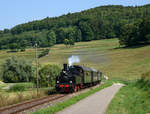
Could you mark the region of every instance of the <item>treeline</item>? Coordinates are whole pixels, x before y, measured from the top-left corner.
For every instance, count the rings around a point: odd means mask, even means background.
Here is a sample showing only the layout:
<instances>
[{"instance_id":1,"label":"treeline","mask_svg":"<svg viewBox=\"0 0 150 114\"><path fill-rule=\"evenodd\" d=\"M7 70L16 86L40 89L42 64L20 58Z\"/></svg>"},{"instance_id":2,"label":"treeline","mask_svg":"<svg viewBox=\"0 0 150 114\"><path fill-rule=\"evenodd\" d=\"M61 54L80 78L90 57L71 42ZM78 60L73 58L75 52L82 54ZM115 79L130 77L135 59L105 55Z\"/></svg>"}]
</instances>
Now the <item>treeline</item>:
<instances>
[{"instance_id":1,"label":"treeline","mask_svg":"<svg viewBox=\"0 0 150 114\"><path fill-rule=\"evenodd\" d=\"M7 29L2 30L4 31L0 31L0 49L6 49L10 48L11 49L15 48L19 49L24 47L24 48L32 46L34 46L35 42L37 42L40 48L41 47L49 47L55 44L62 43L63 43L68 40L72 42L88 41L102 39L106 39L113 38L117 37L120 38L121 31L123 26L135 23L135 21L142 22L142 19L145 18L150 15L150 5L131 7L126 7L118 5L114 5L112 6L106 6L98 7L87 10L77 13L72 13L74 14L68 13L67 15L63 15L59 17L50 18L48 17L42 20L39 20L30 22L23 24L18 25L9 30Z\"/></svg>"},{"instance_id":2,"label":"treeline","mask_svg":"<svg viewBox=\"0 0 150 114\"><path fill-rule=\"evenodd\" d=\"M119 40L120 44L126 46L126 47L144 44L149 44L150 42L150 17L146 17L148 18L144 18L143 20L136 21L133 23L127 24L123 26L122 26Z\"/></svg>"},{"instance_id":3,"label":"treeline","mask_svg":"<svg viewBox=\"0 0 150 114\"><path fill-rule=\"evenodd\" d=\"M29 61L24 58L19 58L14 56L9 58L8 58L4 64L3 63L2 69L3 67L2 74L1 76L0 74L0 80L1 78L3 82L10 83L27 82L34 82L36 85L36 75L35 71L36 67L32 65L32 61ZM40 88L41 87L48 87L49 84L52 87L56 86L55 85L55 80L56 76L58 76L61 70L60 66L56 65L51 65L49 64L42 67L39 67L38 78Z\"/></svg>"}]
</instances>

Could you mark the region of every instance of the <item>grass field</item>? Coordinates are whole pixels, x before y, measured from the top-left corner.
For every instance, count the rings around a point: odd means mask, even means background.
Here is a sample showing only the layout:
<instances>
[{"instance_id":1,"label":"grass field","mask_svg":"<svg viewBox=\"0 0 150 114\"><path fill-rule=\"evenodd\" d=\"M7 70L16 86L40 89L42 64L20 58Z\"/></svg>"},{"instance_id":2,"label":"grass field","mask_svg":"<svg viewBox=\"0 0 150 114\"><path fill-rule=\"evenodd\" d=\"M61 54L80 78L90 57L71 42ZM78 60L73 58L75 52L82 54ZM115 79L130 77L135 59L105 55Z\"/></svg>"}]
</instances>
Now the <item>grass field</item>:
<instances>
[{"instance_id":1,"label":"grass field","mask_svg":"<svg viewBox=\"0 0 150 114\"><path fill-rule=\"evenodd\" d=\"M75 44L75 46L68 48L64 45L63 44L57 45L51 48L49 55L46 56L39 59L39 61L41 65L42 66L46 64L57 64L62 66L62 64L67 62L68 57L72 55L78 55L81 61L79 64L91 67L98 69L111 78L119 78L127 80L130 80L139 78L141 74L149 70L150 64L150 56L149 49L150 51L150 46L137 47L131 48L118 48L119 44L117 39L109 39L105 40L100 40L88 42L80 42ZM34 65L34 58L35 56L34 49L28 49L24 52L11 53L7 53L6 51L0 51L0 66L4 63L7 58L11 56L25 57L27 59L32 60ZM38 49L40 54L41 49Z\"/></svg>"},{"instance_id":2,"label":"grass field","mask_svg":"<svg viewBox=\"0 0 150 114\"><path fill-rule=\"evenodd\" d=\"M63 63L67 63L68 58L73 55L78 55L81 61L79 64L82 65L95 68L100 70L101 71L111 79L130 80L135 80L140 78L141 74L142 74L150 70L150 55L149 51L150 49L150 45L138 47L126 48L121 48L120 49L119 44L117 39L108 39L106 40L100 40L88 42L84 42L76 43L75 46L68 48L64 45L63 44L57 45L51 48L49 55L43 57L39 59L41 66L43 66L46 64L57 64L61 66L62 66ZM146 105L147 101L145 99L147 99L147 93L143 94L143 90L140 89L133 86L128 85L128 86L123 87L114 99L108 109L107 113L111 113L111 111L115 108L115 109L112 113L116 114L117 109L121 113L128 114L133 113L140 112L141 108L140 108L136 112L136 110L139 106L136 105L136 108L134 108L134 103L136 103L136 98L140 100L137 101L140 106L141 105L143 101L142 96ZM23 57L29 60L32 60L34 66L35 50L31 48L29 49L28 49L24 52L11 53L7 53L8 50L1 50L0 53L0 69L4 63L7 58L12 56ZM4 83L5 84L0 83L0 91L3 91L4 86L5 87L9 85ZM38 53L40 53L42 49L38 49ZM8 94L8 92L3 92L4 94ZM9 93L10 96L15 93ZM130 101L131 99L132 104L129 105ZM132 96L136 96L137 97L135 98ZM117 107L112 107L110 107L116 105L115 106ZM0 75L1 73L1 69L0 71ZM65 104L65 106L69 106L67 105ZM128 112L128 110L130 111L132 112ZM17 102L19 101L14 101Z\"/></svg>"}]
</instances>

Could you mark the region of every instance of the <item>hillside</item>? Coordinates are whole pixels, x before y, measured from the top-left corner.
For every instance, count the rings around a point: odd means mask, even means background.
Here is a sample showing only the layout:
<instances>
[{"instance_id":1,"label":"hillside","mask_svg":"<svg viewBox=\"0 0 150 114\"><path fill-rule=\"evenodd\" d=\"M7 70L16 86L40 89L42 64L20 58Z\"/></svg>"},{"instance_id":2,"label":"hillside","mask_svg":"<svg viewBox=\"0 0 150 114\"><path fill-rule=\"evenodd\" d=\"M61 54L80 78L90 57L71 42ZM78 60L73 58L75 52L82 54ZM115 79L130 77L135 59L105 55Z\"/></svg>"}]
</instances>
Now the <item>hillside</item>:
<instances>
[{"instance_id":1,"label":"hillside","mask_svg":"<svg viewBox=\"0 0 150 114\"><path fill-rule=\"evenodd\" d=\"M39 59L41 66L43 66L46 64L57 64L61 66L62 68L62 64L67 62L68 58L73 55L75 55L79 56L81 62L79 64L91 67L98 69L111 78L118 78L128 80L136 79L140 77L142 73L149 71L150 63L150 55L149 53L150 47L149 45L141 47L123 48L118 48L119 44L117 39L107 39L103 40L99 40L88 42L82 42L76 43L76 45L70 48L68 48L64 45L60 44L55 46L51 48L49 55L43 57ZM35 56L35 50L33 49L27 49L25 52L9 53L3 50L0 51L0 59L1 57L0 64L1 67L7 58L11 56L24 57L33 61L33 65L34 64ZM38 49L38 53L39 52L43 49Z\"/></svg>"},{"instance_id":2,"label":"hillside","mask_svg":"<svg viewBox=\"0 0 150 114\"><path fill-rule=\"evenodd\" d=\"M42 20L38 20L18 25L14 27L9 30L7 29L2 30L4 31L0 31L0 49L6 49L10 48L12 49L17 48L17 49L29 47L34 46L35 42L37 42L40 48L41 47L49 47L55 44L63 43L65 39L71 40L77 42L84 41L88 41L101 39L118 38L120 37L120 29L123 25L127 24L131 24L135 22L139 22L144 18L148 17L150 14L150 4L143 6L130 7L126 7L117 5L111 6L103 6L94 8L80 12L74 13L73 14L69 13L67 15L63 15L59 17L55 17L51 18L48 17ZM51 42L53 37L55 42Z\"/></svg>"}]
</instances>

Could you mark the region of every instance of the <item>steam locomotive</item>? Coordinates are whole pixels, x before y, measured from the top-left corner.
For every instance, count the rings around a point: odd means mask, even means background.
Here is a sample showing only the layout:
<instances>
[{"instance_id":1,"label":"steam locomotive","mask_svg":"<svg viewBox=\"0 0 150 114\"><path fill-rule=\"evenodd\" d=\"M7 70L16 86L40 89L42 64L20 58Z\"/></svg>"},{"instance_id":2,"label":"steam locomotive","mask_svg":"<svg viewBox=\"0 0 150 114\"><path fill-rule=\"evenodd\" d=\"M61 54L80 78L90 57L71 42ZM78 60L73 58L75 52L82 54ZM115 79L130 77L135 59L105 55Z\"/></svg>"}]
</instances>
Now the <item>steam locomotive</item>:
<instances>
[{"instance_id":1,"label":"steam locomotive","mask_svg":"<svg viewBox=\"0 0 150 114\"><path fill-rule=\"evenodd\" d=\"M56 91L61 92L75 92L79 90L80 89L94 85L95 85L101 82L102 76L102 72L98 71L95 69L82 66L78 65L67 66L67 64L64 64L64 67L59 76L56 77Z\"/></svg>"}]
</instances>

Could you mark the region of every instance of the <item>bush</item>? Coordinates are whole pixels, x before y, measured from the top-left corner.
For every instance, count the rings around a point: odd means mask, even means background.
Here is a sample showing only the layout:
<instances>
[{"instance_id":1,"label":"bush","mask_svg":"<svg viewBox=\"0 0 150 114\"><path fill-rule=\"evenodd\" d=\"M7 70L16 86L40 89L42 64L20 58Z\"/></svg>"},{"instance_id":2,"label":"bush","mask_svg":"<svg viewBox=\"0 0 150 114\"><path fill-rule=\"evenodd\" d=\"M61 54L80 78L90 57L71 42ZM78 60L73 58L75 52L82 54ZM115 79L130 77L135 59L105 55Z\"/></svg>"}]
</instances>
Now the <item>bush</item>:
<instances>
[{"instance_id":1,"label":"bush","mask_svg":"<svg viewBox=\"0 0 150 114\"><path fill-rule=\"evenodd\" d=\"M145 90L150 92L150 70L149 72L143 73L141 77L141 78L137 83L140 87L141 88Z\"/></svg>"},{"instance_id":2,"label":"bush","mask_svg":"<svg viewBox=\"0 0 150 114\"><path fill-rule=\"evenodd\" d=\"M38 58L40 58L49 54L49 49L45 49L45 50L41 52L38 56Z\"/></svg>"},{"instance_id":3,"label":"bush","mask_svg":"<svg viewBox=\"0 0 150 114\"><path fill-rule=\"evenodd\" d=\"M33 79L32 66L32 62L28 61L27 60L23 58L12 57L8 59L7 59L5 64L3 66L3 71L2 75L3 81L8 83L23 82L28 82L32 80Z\"/></svg>"},{"instance_id":4,"label":"bush","mask_svg":"<svg viewBox=\"0 0 150 114\"><path fill-rule=\"evenodd\" d=\"M33 87L33 84L31 83L20 83L18 84L17 84L10 86L9 90L10 92L15 91L13 92L20 91L25 91L25 90Z\"/></svg>"},{"instance_id":5,"label":"bush","mask_svg":"<svg viewBox=\"0 0 150 114\"><path fill-rule=\"evenodd\" d=\"M45 66L39 70L39 82L40 86L45 87L49 86L48 85L48 82L49 84L52 88L55 84L55 79L58 74L59 76L59 74L61 70L59 66L57 65L47 65ZM48 80L48 76L50 76L49 79L49 83Z\"/></svg>"},{"instance_id":6,"label":"bush","mask_svg":"<svg viewBox=\"0 0 150 114\"><path fill-rule=\"evenodd\" d=\"M9 88L9 91L15 91L13 92L20 91L24 91L25 90L25 86L20 84L16 84L12 86Z\"/></svg>"},{"instance_id":7,"label":"bush","mask_svg":"<svg viewBox=\"0 0 150 114\"><path fill-rule=\"evenodd\" d=\"M25 50L25 48L23 47L19 50L22 52L26 51Z\"/></svg>"}]
</instances>

